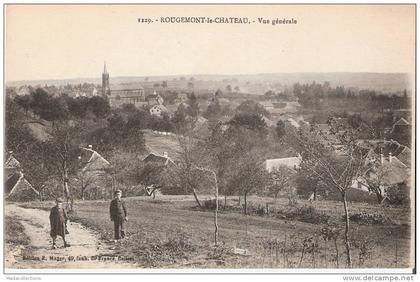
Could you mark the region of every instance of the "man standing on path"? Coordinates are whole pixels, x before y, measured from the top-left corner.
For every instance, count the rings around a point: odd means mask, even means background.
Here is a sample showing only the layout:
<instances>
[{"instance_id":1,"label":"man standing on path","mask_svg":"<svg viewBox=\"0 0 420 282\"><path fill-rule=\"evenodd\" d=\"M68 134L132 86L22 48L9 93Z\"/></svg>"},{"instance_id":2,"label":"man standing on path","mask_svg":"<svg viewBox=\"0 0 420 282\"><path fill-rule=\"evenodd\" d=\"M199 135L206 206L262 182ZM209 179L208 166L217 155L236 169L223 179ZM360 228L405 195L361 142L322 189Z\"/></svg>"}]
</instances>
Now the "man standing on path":
<instances>
[{"instance_id":1,"label":"man standing on path","mask_svg":"<svg viewBox=\"0 0 420 282\"><path fill-rule=\"evenodd\" d=\"M128 221L127 215L128 216L126 207L124 201L121 200L122 193L121 190L116 190L114 193L114 198L111 202L110 207L110 215L111 221L115 222L114 223L114 242L116 242L121 239L125 238L125 221Z\"/></svg>"},{"instance_id":2,"label":"man standing on path","mask_svg":"<svg viewBox=\"0 0 420 282\"><path fill-rule=\"evenodd\" d=\"M63 198L57 198L56 201L56 206L53 207L50 212L50 216L49 216L51 228L50 235L51 236L53 240L53 244L52 248L57 250L56 240L57 236L61 236L63 239L64 244L64 248L71 246L66 242L65 237L67 231L67 235L68 234L66 226L68 218L67 213L63 206L62 207L63 202Z\"/></svg>"}]
</instances>

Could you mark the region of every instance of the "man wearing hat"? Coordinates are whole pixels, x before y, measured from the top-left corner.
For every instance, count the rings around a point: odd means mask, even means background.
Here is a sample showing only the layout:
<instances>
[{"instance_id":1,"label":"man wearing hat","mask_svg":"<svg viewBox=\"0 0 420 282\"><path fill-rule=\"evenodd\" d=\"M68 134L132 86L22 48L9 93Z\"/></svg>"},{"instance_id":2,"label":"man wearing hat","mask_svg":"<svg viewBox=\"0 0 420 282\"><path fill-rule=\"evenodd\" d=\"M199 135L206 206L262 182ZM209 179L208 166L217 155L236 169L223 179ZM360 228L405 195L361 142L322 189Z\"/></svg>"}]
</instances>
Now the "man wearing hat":
<instances>
[{"instance_id":1,"label":"man wearing hat","mask_svg":"<svg viewBox=\"0 0 420 282\"><path fill-rule=\"evenodd\" d=\"M121 200L122 193L121 190L116 190L114 193L114 198L111 202L110 207L110 215L111 219L114 223L114 242L117 242L117 240L123 239L125 236L124 222L128 220L127 216L128 216L126 207L124 201Z\"/></svg>"},{"instance_id":2,"label":"man wearing hat","mask_svg":"<svg viewBox=\"0 0 420 282\"><path fill-rule=\"evenodd\" d=\"M68 235L68 232L66 228L67 220L68 220L67 213L63 206L62 207L63 202L63 198L57 198L56 201L56 206L53 207L50 212L50 216L49 216L51 228L50 235L52 237L53 241L53 249L57 249L56 240L57 236L61 236L63 238L64 246L65 248L71 246L66 242L65 238L66 232Z\"/></svg>"}]
</instances>

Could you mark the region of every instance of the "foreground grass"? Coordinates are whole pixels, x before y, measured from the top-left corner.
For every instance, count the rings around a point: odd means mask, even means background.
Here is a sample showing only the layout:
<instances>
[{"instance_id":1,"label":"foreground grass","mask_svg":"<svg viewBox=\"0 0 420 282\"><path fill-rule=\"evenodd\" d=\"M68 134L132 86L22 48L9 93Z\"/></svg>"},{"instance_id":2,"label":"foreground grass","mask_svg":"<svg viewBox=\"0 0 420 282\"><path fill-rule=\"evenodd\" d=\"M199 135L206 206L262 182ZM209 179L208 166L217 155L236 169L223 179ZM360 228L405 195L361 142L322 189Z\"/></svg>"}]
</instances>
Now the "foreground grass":
<instances>
[{"instance_id":1,"label":"foreground grass","mask_svg":"<svg viewBox=\"0 0 420 282\"><path fill-rule=\"evenodd\" d=\"M19 219L14 217L9 216L5 216L5 242L14 246L25 246L29 244L29 238L24 232L24 228Z\"/></svg>"},{"instance_id":2,"label":"foreground grass","mask_svg":"<svg viewBox=\"0 0 420 282\"><path fill-rule=\"evenodd\" d=\"M291 268L295 267L310 268L333 268L337 266L334 240L324 241L321 232L324 225L304 222L297 220L280 219L268 216L245 216L235 210L222 210L219 215L219 240L223 245L215 250L212 245L214 232L213 215L212 211L197 211L192 196L163 196L155 200L145 197L125 198L129 213L129 220L127 224L128 237L118 250L121 255L132 257L145 267L197 267L201 268L212 267L237 268ZM409 266L410 248L410 229L408 211L400 208L386 208L379 206L356 203L351 203L350 213L365 211L371 213L384 213L393 220L394 224L367 225L352 223L352 251L354 267L375 267L388 268ZM72 218L101 234L103 240L113 240L113 225L109 218L109 201L86 201L75 203ZM315 209L326 214L339 223L342 215L342 203L325 201L313 203ZM280 199L274 202L270 199L251 197L250 202L254 205L264 204L270 201L270 208L286 208L288 200ZM337 241L339 267L345 267L344 246L340 236ZM28 203L27 207L50 209L53 203ZM238 205L239 198L228 198L227 204L231 206ZM248 255L235 255L233 249L246 249ZM307 205L307 202L299 202L300 206Z\"/></svg>"}]
</instances>

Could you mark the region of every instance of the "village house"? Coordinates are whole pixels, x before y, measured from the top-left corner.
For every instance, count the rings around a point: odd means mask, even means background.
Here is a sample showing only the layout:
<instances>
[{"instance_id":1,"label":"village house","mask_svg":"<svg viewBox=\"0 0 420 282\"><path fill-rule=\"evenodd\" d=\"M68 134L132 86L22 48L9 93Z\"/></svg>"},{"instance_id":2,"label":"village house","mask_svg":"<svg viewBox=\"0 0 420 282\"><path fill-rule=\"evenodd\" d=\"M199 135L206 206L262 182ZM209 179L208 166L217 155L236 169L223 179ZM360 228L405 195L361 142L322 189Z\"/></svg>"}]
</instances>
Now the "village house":
<instances>
[{"instance_id":1,"label":"village house","mask_svg":"<svg viewBox=\"0 0 420 282\"><path fill-rule=\"evenodd\" d=\"M405 118L402 117L394 123L391 128L390 133L399 132L403 131L404 130L410 130L411 125L410 124Z\"/></svg>"},{"instance_id":2,"label":"village house","mask_svg":"<svg viewBox=\"0 0 420 282\"><path fill-rule=\"evenodd\" d=\"M98 96L98 91L96 87L93 87L91 94L91 96Z\"/></svg>"},{"instance_id":3,"label":"village house","mask_svg":"<svg viewBox=\"0 0 420 282\"><path fill-rule=\"evenodd\" d=\"M270 173L282 166L284 166L293 170L296 170L300 168L300 166L302 159L299 155L298 157L291 157L272 159L268 159L264 162L264 166L267 172Z\"/></svg>"},{"instance_id":4,"label":"village house","mask_svg":"<svg viewBox=\"0 0 420 282\"><path fill-rule=\"evenodd\" d=\"M352 184L352 188L361 189L359 190L369 191L369 183L373 183L379 186L382 191L382 195L386 196L386 189L394 185L407 184L410 178L410 169L402 162L398 158L394 156L390 153L385 157L382 153L377 157L369 158L368 168L363 176L358 179L353 180Z\"/></svg>"},{"instance_id":5,"label":"village house","mask_svg":"<svg viewBox=\"0 0 420 282\"><path fill-rule=\"evenodd\" d=\"M38 200L40 199L40 194L29 182L25 177L20 164L11 153L5 164L5 175L6 179L4 191L5 195L5 199L9 201L20 201L22 202Z\"/></svg>"},{"instance_id":6,"label":"village house","mask_svg":"<svg viewBox=\"0 0 420 282\"><path fill-rule=\"evenodd\" d=\"M157 95L155 90L154 93L152 95L148 95L146 98L147 103L149 106L162 105L163 105L164 100L158 93Z\"/></svg>"},{"instance_id":7,"label":"village house","mask_svg":"<svg viewBox=\"0 0 420 282\"><path fill-rule=\"evenodd\" d=\"M164 113L168 113L168 109L163 105L156 105L152 107L151 107L149 111L152 116L161 117L162 117Z\"/></svg>"},{"instance_id":8,"label":"village house","mask_svg":"<svg viewBox=\"0 0 420 282\"><path fill-rule=\"evenodd\" d=\"M166 166L170 165L169 166L175 165L175 162L169 157L168 152L163 152L163 154L161 155L157 153L151 152L143 159L143 161L145 164L152 163Z\"/></svg>"},{"instance_id":9,"label":"village house","mask_svg":"<svg viewBox=\"0 0 420 282\"><path fill-rule=\"evenodd\" d=\"M391 155L396 158L410 168L411 166L411 149L408 147L399 143L398 141L392 139L390 140L376 139L372 139L368 140L360 139L358 142L358 146L372 151L368 153L370 153L373 159L378 159L381 153L386 156Z\"/></svg>"},{"instance_id":10,"label":"village house","mask_svg":"<svg viewBox=\"0 0 420 282\"><path fill-rule=\"evenodd\" d=\"M22 96L29 95L31 91L30 86L27 86L25 85L20 87L16 90L16 94L19 96Z\"/></svg>"},{"instance_id":11,"label":"village house","mask_svg":"<svg viewBox=\"0 0 420 282\"><path fill-rule=\"evenodd\" d=\"M394 140L390 139L392 140L382 140L376 144L375 148L374 149L375 154L379 156L381 153L386 156L390 154L395 158L396 158L408 167L411 167L411 149L408 147L399 143L398 141Z\"/></svg>"},{"instance_id":12,"label":"village house","mask_svg":"<svg viewBox=\"0 0 420 282\"><path fill-rule=\"evenodd\" d=\"M171 173L176 169L176 165L174 161L170 158L167 152L165 152L161 155L154 152L150 152L143 160L144 165L145 163L145 167L142 172L140 184L144 185L144 188L147 195L155 197L157 192L159 194L163 189L171 194L173 194L169 191L174 190L172 186L169 181L171 177Z\"/></svg>"},{"instance_id":13,"label":"village house","mask_svg":"<svg viewBox=\"0 0 420 282\"><path fill-rule=\"evenodd\" d=\"M112 167L110 163L102 156L89 145L88 148L83 148L83 152L79 159L83 167L80 171L80 175L79 179L80 183L81 195L82 199L88 198L89 199L101 199L112 198L113 194L113 190Z\"/></svg>"}]
</instances>

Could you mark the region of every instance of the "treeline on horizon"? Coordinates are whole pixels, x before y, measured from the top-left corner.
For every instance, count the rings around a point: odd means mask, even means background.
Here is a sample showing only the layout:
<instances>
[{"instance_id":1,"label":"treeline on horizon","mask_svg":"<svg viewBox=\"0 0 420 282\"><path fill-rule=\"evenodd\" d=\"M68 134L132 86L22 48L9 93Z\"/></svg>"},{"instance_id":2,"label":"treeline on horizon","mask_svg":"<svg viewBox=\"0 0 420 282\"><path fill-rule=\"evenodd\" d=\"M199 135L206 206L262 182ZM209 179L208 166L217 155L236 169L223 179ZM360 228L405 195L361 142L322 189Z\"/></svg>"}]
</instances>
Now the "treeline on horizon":
<instances>
[{"instance_id":1,"label":"treeline on horizon","mask_svg":"<svg viewBox=\"0 0 420 282\"><path fill-rule=\"evenodd\" d=\"M387 110L408 109L410 108L410 97L409 97L406 89L399 92L385 94L380 91L363 89L357 91L351 88L346 88L342 86L331 87L329 83L325 82L322 84L314 82L310 84L303 84L297 83L293 85L293 94L297 97L300 104L306 108L318 108L334 106L348 107L350 111L353 108L359 108L362 106L367 109L380 112ZM331 102L331 106L327 104Z\"/></svg>"}]
</instances>

